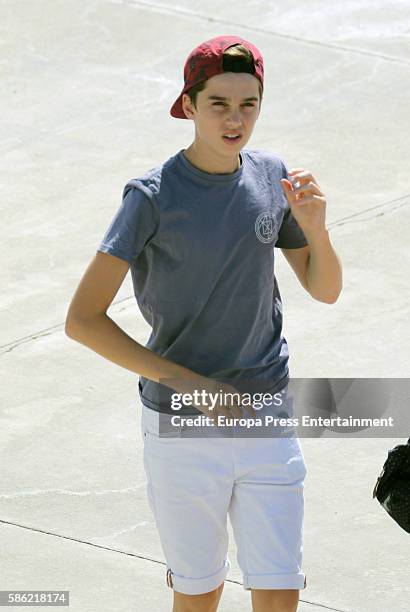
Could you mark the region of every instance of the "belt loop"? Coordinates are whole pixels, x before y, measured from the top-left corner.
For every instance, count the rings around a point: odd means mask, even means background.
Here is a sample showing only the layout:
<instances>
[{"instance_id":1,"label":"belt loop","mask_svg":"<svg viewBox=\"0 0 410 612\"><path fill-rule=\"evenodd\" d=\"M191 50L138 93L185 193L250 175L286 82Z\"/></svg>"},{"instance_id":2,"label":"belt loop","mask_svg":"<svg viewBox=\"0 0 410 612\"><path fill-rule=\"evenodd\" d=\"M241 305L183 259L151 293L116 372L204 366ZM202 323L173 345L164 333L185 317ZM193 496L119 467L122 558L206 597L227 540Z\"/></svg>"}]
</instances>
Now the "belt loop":
<instances>
[{"instance_id":1,"label":"belt loop","mask_svg":"<svg viewBox=\"0 0 410 612\"><path fill-rule=\"evenodd\" d=\"M171 569L167 569L166 579L167 583L167 585L171 588L173 588L173 583L171 575L173 572L172 573Z\"/></svg>"}]
</instances>

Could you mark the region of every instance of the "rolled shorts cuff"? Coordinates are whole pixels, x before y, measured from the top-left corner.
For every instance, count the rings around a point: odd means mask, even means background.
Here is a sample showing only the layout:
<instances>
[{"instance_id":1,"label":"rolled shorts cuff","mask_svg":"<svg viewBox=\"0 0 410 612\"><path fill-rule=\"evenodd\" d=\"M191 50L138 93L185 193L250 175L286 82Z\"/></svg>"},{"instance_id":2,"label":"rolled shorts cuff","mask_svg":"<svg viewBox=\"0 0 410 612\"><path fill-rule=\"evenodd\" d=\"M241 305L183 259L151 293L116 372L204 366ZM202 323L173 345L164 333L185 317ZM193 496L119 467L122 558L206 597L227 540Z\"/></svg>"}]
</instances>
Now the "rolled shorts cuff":
<instances>
[{"instance_id":1,"label":"rolled shorts cuff","mask_svg":"<svg viewBox=\"0 0 410 612\"><path fill-rule=\"evenodd\" d=\"M306 575L303 573L298 573L296 574L245 574L243 577L243 586L245 590L256 589L296 589L301 590L306 588Z\"/></svg>"},{"instance_id":2,"label":"rolled shorts cuff","mask_svg":"<svg viewBox=\"0 0 410 612\"><path fill-rule=\"evenodd\" d=\"M230 560L227 558L221 568L216 572L208 576L200 578L192 578L178 575L173 572L171 568L168 568L167 573L167 585L174 589L175 591L190 595L197 595L206 593L216 589L224 581L231 566Z\"/></svg>"}]
</instances>

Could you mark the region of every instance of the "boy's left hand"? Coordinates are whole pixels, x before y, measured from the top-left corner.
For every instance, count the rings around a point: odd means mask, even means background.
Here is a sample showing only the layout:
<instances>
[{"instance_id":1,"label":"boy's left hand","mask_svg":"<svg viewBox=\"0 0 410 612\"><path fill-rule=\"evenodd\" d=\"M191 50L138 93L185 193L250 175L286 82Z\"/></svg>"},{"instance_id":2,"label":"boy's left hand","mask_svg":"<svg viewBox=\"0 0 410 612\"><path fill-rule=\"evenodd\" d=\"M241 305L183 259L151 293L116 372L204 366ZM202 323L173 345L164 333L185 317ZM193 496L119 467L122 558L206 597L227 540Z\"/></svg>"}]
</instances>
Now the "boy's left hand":
<instances>
[{"instance_id":1,"label":"boy's left hand","mask_svg":"<svg viewBox=\"0 0 410 612\"><path fill-rule=\"evenodd\" d=\"M314 236L326 229L325 221L326 213L326 199L319 187L316 180L310 171L300 168L295 168L288 171L288 174L294 182L299 180L300 186L295 188L291 182L286 179L281 179L280 181L292 213L305 235Z\"/></svg>"}]
</instances>

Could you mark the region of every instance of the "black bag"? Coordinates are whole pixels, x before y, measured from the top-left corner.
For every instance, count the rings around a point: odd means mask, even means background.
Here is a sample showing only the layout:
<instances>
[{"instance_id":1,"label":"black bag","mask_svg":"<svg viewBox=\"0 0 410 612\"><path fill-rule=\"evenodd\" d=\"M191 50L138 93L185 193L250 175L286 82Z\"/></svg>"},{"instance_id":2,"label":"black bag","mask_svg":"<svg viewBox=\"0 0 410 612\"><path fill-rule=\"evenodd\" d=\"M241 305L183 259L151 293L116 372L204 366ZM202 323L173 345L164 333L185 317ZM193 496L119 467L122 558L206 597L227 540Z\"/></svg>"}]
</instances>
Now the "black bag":
<instances>
[{"instance_id":1,"label":"black bag","mask_svg":"<svg viewBox=\"0 0 410 612\"><path fill-rule=\"evenodd\" d=\"M374 487L373 494L391 517L406 531L410 534L410 437L406 444L399 445L388 451L388 456Z\"/></svg>"}]
</instances>

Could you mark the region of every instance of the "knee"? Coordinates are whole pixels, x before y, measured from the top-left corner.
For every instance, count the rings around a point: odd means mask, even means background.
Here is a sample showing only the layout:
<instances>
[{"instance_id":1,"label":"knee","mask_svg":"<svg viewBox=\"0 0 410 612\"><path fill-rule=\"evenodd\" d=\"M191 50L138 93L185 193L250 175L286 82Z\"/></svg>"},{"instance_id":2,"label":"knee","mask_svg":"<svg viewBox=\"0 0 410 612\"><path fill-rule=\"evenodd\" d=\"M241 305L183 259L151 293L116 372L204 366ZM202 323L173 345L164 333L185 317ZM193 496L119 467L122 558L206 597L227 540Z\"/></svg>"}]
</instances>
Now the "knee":
<instances>
[{"instance_id":1,"label":"knee","mask_svg":"<svg viewBox=\"0 0 410 612\"><path fill-rule=\"evenodd\" d=\"M203 594L195 595L188 595L174 591L174 603L172 612L216 612L224 585L223 582L217 589Z\"/></svg>"}]
</instances>

